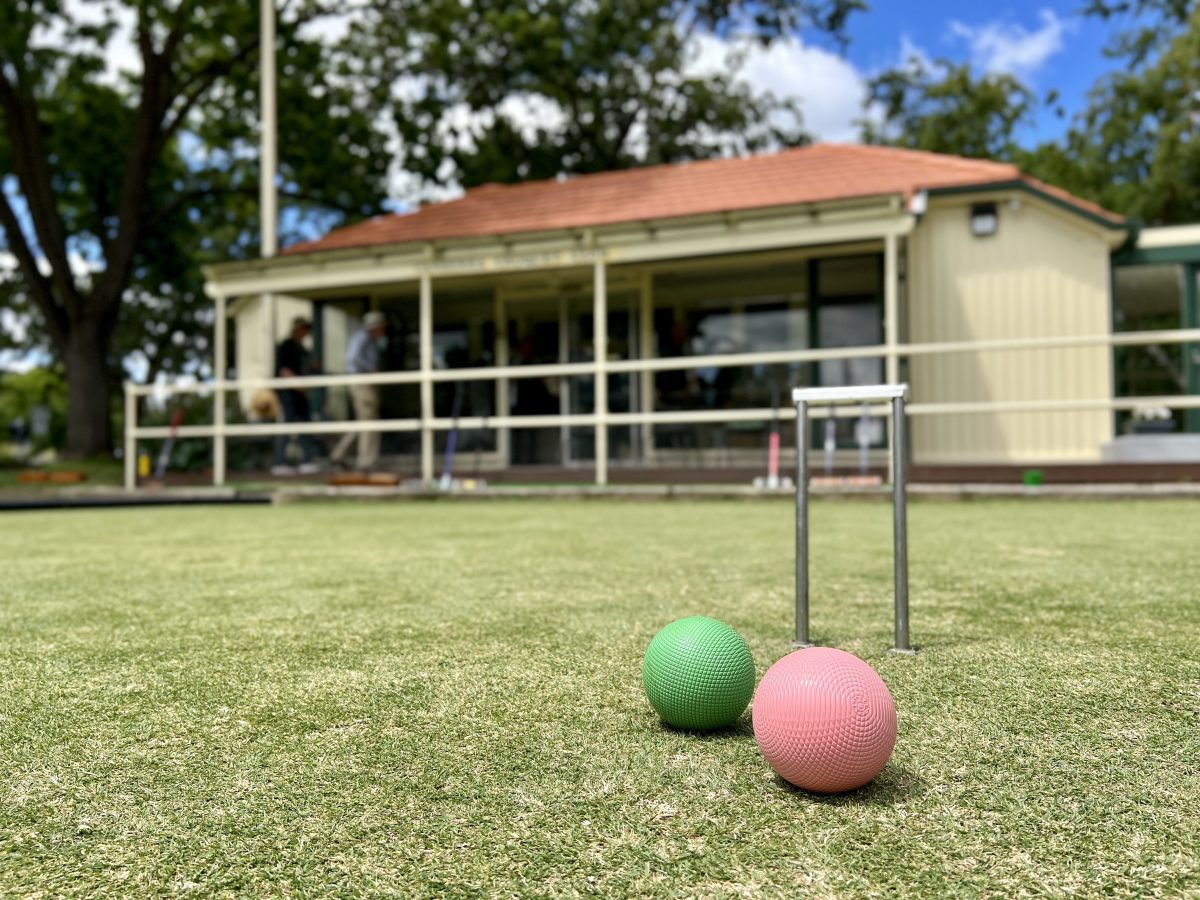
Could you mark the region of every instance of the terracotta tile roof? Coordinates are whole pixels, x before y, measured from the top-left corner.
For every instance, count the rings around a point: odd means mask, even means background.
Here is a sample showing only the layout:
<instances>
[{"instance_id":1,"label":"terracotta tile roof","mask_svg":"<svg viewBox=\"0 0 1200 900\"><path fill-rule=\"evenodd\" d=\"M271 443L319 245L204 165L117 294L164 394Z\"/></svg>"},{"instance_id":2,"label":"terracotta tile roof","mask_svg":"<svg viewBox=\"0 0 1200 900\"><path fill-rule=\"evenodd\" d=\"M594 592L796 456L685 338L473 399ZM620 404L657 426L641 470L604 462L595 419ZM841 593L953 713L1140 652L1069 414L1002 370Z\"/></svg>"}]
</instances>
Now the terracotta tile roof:
<instances>
[{"instance_id":1,"label":"terracotta tile roof","mask_svg":"<svg viewBox=\"0 0 1200 900\"><path fill-rule=\"evenodd\" d=\"M1091 214L1104 219L1116 225L1124 225L1127 221L1125 217L1112 212L1093 202L1076 196L1061 188L1027 175L1022 175L1021 180L1032 187Z\"/></svg>"},{"instance_id":2,"label":"terracotta tile roof","mask_svg":"<svg viewBox=\"0 0 1200 900\"><path fill-rule=\"evenodd\" d=\"M883 195L900 195L906 198L919 191L1022 180L1084 211L1119 224L1125 220L1097 206L1023 175L1015 165L918 151L873 146L820 144L755 157L701 161L510 185L487 185L469 190L458 200L428 205L412 213L381 216L331 232L323 238L289 247L284 253L302 253L348 248L574 228Z\"/></svg>"}]
</instances>

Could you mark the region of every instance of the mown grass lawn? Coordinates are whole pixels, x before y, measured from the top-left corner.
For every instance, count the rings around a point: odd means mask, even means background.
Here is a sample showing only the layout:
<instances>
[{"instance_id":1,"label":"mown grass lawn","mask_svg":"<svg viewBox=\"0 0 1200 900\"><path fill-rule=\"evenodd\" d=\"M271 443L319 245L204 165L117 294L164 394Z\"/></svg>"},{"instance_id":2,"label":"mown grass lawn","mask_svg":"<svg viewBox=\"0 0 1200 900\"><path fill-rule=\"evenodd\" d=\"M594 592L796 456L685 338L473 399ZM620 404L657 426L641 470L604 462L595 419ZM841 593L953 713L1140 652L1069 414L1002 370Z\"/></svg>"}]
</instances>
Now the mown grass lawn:
<instances>
[{"instance_id":1,"label":"mown grass lawn","mask_svg":"<svg viewBox=\"0 0 1200 900\"><path fill-rule=\"evenodd\" d=\"M0 895L64 896L583 895L1196 895L1200 890L1200 506L1193 503L915 503L910 512L913 638L922 651L915 659L890 655L890 513L882 504L814 504L813 636L861 655L880 671L897 701L901 733L890 765L871 786L841 798L816 797L782 786L761 760L748 725L703 737L661 728L641 693L640 658L655 630L680 615L709 614L736 626L752 646L760 674L787 650L791 624L791 510L787 503L497 502L493 503L324 505L18 513L0 519Z\"/></svg>"}]
</instances>

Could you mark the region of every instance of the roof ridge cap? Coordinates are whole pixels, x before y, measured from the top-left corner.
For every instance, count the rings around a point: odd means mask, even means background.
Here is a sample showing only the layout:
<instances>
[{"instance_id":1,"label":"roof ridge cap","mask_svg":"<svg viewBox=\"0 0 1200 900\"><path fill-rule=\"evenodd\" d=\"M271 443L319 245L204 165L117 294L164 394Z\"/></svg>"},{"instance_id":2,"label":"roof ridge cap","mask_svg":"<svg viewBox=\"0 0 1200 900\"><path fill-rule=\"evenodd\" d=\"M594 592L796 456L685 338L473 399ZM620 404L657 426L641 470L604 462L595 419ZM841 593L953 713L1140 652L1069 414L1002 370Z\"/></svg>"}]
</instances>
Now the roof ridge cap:
<instances>
[{"instance_id":1,"label":"roof ridge cap","mask_svg":"<svg viewBox=\"0 0 1200 900\"><path fill-rule=\"evenodd\" d=\"M958 166L973 166L980 165L992 167L1007 167L1019 170L1015 163L991 159L965 156L961 154L936 151L919 148L902 147L874 144L855 143L833 145L851 149L855 149L873 152L887 153L925 158L931 158L943 164L950 164Z\"/></svg>"},{"instance_id":2,"label":"roof ridge cap","mask_svg":"<svg viewBox=\"0 0 1200 900\"><path fill-rule=\"evenodd\" d=\"M560 172L557 176L510 183L492 182L469 188L463 196L486 189L507 189L578 182L578 181L618 177L636 172L675 171L696 167L705 167L747 161L772 159L820 148L857 145L839 145L825 142L796 146L784 147L768 152L711 157L696 159L683 159L595 172L566 173L565 179Z\"/></svg>"}]
</instances>

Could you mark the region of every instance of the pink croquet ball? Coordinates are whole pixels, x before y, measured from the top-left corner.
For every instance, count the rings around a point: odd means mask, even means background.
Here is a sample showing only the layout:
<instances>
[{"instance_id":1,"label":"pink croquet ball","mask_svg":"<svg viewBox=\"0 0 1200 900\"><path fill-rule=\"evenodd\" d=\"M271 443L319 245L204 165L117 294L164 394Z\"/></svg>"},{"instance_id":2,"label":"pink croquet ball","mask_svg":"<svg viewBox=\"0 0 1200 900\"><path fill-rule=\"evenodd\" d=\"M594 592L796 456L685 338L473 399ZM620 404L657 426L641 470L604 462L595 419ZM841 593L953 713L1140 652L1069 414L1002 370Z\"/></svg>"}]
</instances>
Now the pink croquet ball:
<instances>
[{"instance_id":1,"label":"pink croquet ball","mask_svg":"<svg viewBox=\"0 0 1200 900\"><path fill-rule=\"evenodd\" d=\"M898 731L895 704L886 684L868 664L849 653L833 648L815 647L794 651L769 667L753 698L752 716L755 739L768 763L781 778L802 789L819 793L836 793L852 790L866 784L882 771L892 752Z\"/></svg>"}]
</instances>

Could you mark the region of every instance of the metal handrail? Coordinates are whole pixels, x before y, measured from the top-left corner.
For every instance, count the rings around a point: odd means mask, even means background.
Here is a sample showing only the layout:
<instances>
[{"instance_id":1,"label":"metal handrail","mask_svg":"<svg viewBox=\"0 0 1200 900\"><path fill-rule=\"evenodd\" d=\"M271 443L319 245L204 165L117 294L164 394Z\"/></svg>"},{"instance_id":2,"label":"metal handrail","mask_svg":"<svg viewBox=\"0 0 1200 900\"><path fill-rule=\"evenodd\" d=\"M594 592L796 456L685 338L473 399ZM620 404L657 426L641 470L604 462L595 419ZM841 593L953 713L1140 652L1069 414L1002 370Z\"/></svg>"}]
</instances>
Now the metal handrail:
<instances>
[{"instance_id":1,"label":"metal handrail","mask_svg":"<svg viewBox=\"0 0 1200 900\"><path fill-rule=\"evenodd\" d=\"M716 368L814 362L886 357L893 354L904 357L972 352L993 352L1111 345L1116 346L1200 342L1200 328L1131 332L1102 335L906 344L705 355L606 361L603 367L608 374L703 368ZM302 388L365 385L419 384L426 375L420 369L378 373L211 380L184 385L144 385L127 383L126 389L138 396L237 390L255 388ZM584 362L459 368L431 370L428 375L432 382L447 382L556 377L593 374L596 368L595 361Z\"/></svg>"},{"instance_id":2,"label":"metal handrail","mask_svg":"<svg viewBox=\"0 0 1200 900\"><path fill-rule=\"evenodd\" d=\"M1127 346L1200 342L1199 328L1129 332L1115 334L886 345L659 358L372 373L368 375L324 375L287 378L226 379L171 385L125 383L125 413L126 487L133 487L135 480L134 457L138 438L165 439L172 432L168 426L137 426L137 398L150 395L215 394L220 401L228 392L256 388L290 388L437 383L618 374L700 368L716 368L870 358L907 357L974 352L996 352L1095 346ZM178 438L216 438L222 447L224 438L289 434L336 434L370 432L434 432L455 429L595 427L634 425L720 423L795 419L794 409L769 407L713 410L659 410L644 412L608 412L566 415L442 417L376 420L230 424L219 420L210 425L183 425L175 431ZM910 403L905 410L911 416L1133 409L1147 405L1178 409L1200 409L1200 395L1185 395L1049 400ZM839 417L859 417L863 411L834 408L829 414ZM869 409L870 415L888 415L887 405Z\"/></svg>"}]
</instances>

